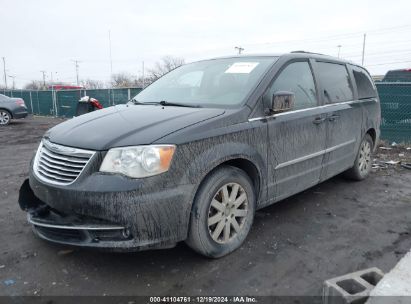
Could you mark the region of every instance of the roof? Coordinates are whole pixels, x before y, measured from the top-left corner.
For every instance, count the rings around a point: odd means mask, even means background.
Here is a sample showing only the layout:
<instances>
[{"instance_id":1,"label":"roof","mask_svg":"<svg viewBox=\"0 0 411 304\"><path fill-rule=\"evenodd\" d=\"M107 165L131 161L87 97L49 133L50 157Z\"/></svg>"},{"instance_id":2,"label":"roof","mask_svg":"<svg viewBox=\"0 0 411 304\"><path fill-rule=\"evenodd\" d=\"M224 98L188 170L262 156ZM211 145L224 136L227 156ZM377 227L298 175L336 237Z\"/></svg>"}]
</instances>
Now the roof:
<instances>
[{"instance_id":1,"label":"roof","mask_svg":"<svg viewBox=\"0 0 411 304\"><path fill-rule=\"evenodd\" d=\"M284 57L284 56L292 58L304 58L323 59L344 63L348 63L350 64L359 66L359 65L350 61L348 61L344 59L335 57L328 55L310 52L302 51L292 51L294 52L286 53L265 53L257 54L259 53L253 54L242 54L230 56L224 56L212 58L210 58L211 60L216 59L240 58L265 57Z\"/></svg>"}]
</instances>

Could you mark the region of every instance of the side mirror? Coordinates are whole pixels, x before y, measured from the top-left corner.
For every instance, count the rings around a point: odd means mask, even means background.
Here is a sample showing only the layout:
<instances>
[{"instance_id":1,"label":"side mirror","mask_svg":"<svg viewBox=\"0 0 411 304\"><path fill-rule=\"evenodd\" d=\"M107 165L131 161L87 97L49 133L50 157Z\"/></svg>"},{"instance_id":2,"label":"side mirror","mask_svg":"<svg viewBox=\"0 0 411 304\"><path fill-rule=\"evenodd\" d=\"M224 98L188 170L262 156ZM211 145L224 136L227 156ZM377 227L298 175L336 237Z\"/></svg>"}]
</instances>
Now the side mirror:
<instances>
[{"instance_id":1,"label":"side mirror","mask_svg":"<svg viewBox=\"0 0 411 304\"><path fill-rule=\"evenodd\" d=\"M287 111L293 109L294 107L295 96L294 93L286 91L278 91L273 94L271 102L271 112L275 114L275 113L279 113Z\"/></svg>"}]
</instances>

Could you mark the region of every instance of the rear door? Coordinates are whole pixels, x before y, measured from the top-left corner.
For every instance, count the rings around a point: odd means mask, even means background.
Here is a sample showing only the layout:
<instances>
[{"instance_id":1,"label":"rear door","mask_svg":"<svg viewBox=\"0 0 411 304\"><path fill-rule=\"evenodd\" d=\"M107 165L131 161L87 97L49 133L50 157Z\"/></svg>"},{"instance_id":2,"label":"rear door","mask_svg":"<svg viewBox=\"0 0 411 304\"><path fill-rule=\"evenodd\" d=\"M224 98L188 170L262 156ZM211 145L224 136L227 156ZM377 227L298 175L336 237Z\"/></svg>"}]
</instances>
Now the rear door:
<instances>
[{"instance_id":1,"label":"rear door","mask_svg":"<svg viewBox=\"0 0 411 304\"><path fill-rule=\"evenodd\" d=\"M346 64L331 62L317 61L315 65L316 73L320 88L320 96L325 106L326 120L326 147L321 175L321 180L327 179L353 166L361 136L362 114L361 104L355 101L353 85L349 71Z\"/></svg>"},{"instance_id":2,"label":"rear door","mask_svg":"<svg viewBox=\"0 0 411 304\"><path fill-rule=\"evenodd\" d=\"M277 201L307 188L319 182L326 140L326 134L324 109L318 106L318 100L317 87L314 80L310 61L299 59L286 63L274 78L272 83L264 96L266 100L271 99L274 93L281 91L293 92L295 96L295 103L293 109L283 113L273 115L267 118L268 130L268 195L272 199L268 202Z\"/></svg>"}]
</instances>

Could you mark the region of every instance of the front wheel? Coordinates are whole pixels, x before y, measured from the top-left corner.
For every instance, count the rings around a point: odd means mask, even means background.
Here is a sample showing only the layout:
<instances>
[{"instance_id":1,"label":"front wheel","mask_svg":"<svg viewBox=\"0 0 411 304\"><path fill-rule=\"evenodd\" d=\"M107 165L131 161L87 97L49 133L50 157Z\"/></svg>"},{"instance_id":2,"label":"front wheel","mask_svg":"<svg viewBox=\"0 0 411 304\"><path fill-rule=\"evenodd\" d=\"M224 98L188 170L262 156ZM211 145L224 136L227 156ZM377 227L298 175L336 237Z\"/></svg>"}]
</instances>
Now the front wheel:
<instances>
[{"instance_id":1,"label":"front wheel","mask_svg":"<svg viewBox=\"0 0 411 304\"><path fill-rule=\"evenodd\" d=\"M214 258L221 257L239 248L246 238L252 225L255 210L256 198L252 182L245 172L235 167L225 166L211 173L204 181L200 187L196 196L193 207L190 222L188 238L186 242L191 248L203 255Z\"/></svg>"},{"instance_id":2,"label":"front wheel","mask_svg":"<svg viewBox=\"0 0 411 304\"><path fill-rule=\"evenodd\" d=\"M354 166L345 172L345 176L351 179L356 180L362 180L366 178L369 174L371 170L372 156L373 147L374 143L370 135L366 134L362 140L355 161Z\"/></svg>"},{"instance_id":3,"label":"front wheel","mask_svg":"<svg viewBox=\"0 0 411 304\"><path fill-rule=\"evenodd\" d=\"M0 109L0 126L4 126L9 124L11 119L11 117L10 113L6 110Z\"/></svg>"}]
</instances>

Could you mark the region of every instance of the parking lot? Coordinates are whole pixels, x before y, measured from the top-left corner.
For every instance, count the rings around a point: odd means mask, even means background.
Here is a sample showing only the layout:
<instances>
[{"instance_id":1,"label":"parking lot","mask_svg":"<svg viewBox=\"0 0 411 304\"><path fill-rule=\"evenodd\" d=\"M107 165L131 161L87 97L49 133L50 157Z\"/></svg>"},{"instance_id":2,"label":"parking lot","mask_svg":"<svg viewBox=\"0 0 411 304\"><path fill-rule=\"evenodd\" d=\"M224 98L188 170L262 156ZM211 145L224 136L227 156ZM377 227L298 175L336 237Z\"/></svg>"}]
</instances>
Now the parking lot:
<instances>
[{"instance_id":1,"label":"parking lot","mask_svg":"<svg viewBox=\"0 0 411 304\"><path fill-rule=\"evenodd\" d=\"M218 260L207 259L193 252L183 243L172 249L131 253L113 253L64 247L47 243L36 238L26 220L26 214L19 209L17 202L19 187L27 176L29 163L43 133L52 126L63 121L59 118L31 117L24 120L12 122L9 126L0 128L0 295L192 295L321 295L322 282L326 279L369 267L377 267L388 272L411 247L411 171L397 165L374 170L369 178L362 182L350 182L339 176L297 195L257 212L253 228L244 245L234 253ZM378 149L377 159L386 160L396 159L400 153L404 153L403 158L411 159L411 150L396 147L391 150Z\"/></svg>"}]
</instances>

